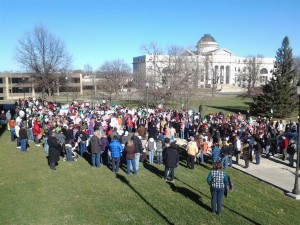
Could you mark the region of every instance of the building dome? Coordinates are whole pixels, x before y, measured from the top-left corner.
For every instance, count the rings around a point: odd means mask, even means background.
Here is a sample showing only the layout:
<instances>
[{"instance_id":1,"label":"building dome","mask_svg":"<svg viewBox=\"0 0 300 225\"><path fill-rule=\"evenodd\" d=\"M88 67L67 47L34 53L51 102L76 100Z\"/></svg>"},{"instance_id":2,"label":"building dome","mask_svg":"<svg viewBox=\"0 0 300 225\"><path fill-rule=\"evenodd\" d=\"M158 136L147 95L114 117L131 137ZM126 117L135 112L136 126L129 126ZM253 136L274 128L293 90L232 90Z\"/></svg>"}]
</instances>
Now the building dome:
<instances>
[{"instance_id":1,"label":"building dome","mask_svg":"<svg viewBox=\"0 0 300 225\"><path fill-rule=\"evenodd\" d=\"M201 38L198 42L198 43L203 42L216 42L214 38L209 34L204 34L203 38L202 36Z\"/></svg>"},{"instance_id":2,"label":"building dome","mask_svg":"<svg viewBox=\"0 0 300 225\"><path fill-rule=\"evenodd\" d=\"M196 46L198 55L199 54L204 54L204 53L218 49L218 45L214 38L209 34L204 34L204 36L197 42L197 46Z\"/></svg>"}]
</instances>

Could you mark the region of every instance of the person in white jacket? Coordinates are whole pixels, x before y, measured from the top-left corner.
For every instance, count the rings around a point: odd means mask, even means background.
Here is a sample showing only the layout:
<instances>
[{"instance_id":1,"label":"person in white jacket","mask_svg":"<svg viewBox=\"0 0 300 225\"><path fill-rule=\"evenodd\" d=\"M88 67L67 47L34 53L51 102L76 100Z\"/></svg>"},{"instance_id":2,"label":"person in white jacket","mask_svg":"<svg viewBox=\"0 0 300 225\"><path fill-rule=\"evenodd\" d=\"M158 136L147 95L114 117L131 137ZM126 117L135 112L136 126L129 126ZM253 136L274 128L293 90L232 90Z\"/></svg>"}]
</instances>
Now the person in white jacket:
<instances>
[{"instance_id":1,"label":"person in white jacket","mask_svg":"<svg viewBox=\"0 0 300 225\"><path fill-rule=\"evenodd\" d=\"M154 139L155 138L150 137L147 143L148 155L150 165L151 164L153 164L154 158L154 153L157 149L156 143Z\"/></svg>"}]
</instances>

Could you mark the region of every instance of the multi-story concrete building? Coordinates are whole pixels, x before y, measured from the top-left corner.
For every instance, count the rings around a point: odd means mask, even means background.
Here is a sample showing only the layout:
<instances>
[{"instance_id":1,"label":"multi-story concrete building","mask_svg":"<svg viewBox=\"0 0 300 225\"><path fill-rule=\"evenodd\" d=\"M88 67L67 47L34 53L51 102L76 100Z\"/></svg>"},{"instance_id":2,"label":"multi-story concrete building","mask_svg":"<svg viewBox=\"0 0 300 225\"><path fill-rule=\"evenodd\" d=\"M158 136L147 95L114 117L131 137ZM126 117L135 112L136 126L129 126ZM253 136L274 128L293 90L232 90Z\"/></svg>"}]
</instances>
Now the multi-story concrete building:
<instances>
[{"instance_id":1,"label":"multi-story concrete building","mask_svg":"<svg viewBox=\"0 0 300 225\"><path fill-rule=\"evenodd\" d=\"M30 97L42 97L42 94L40 88L36 87L32 77L30 74L22 73L0 73L0 100L13 100L21 98ZM49 85L54 91L54 96L65 95L63 96L70 95L70 98L75 92L78 96L83 94L83 81L81 73L70 73L57 79L55 83L53 81L53 86ZM59 82L59 80L63 80L63 82Z\"/></svg>"},{"instance_id":2,"label":"multi-story concrete building","mask_svg":"<svg viewBox=\"0 0 300 225\"><path fill-rule=\"evenodd\" d=\"M195 73L196 80L194 84L198 87L211 87L213 84L222 85L226 84L238 87L246 87L249 82L254 82L254 86L259 86L266 83L272 75L275 58L253 57L243 57L235 56L230 50L223 48L219 48L217 43L211 35L205 34L197 43L195 51L186 50L181 56L186 58L188 63L193 64L193 73ZM156 77L165 67L171 65L166 63L172 61L172 56L168 55L155 54L149 54L133 58L133 68L134 80L142 82L148 81L150 79L157 81Z\"/></svg>"}]
</instances>

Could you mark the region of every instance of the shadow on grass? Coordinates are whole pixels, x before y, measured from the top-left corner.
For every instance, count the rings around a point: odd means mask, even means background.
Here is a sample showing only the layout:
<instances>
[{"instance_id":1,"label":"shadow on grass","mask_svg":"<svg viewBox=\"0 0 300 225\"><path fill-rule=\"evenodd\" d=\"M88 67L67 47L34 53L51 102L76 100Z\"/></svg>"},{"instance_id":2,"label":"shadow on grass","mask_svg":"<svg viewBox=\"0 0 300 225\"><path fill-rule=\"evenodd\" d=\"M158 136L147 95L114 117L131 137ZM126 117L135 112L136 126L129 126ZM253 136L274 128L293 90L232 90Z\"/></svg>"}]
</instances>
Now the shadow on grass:
<instances>
[{"instance_id":1,"label":"shadow on grass","mask_svg":"<svg viewBox=\"0 0 300 225\"><path fill-rule=\"evenodd\" d=\"M188 198L200 206L208 211L211 211L210 207L205 204L201 201L201 196L188 189L184 187L180 187L176 186L172 183L169 183L170 187L171 187L172 191L182 194L183 196Z\"/></svg>"},{"instance_id":2,"label":"shadow on grass","mask_svg":"<svg viewBox=\"0 0 300 225\"><path fill-rule=\"evenodd\" d=\"M246 109L242 109L234 106L210 106L210 108L220 109L218 110L223 111L227 111L237 114L240 112L243 114L244 114L248 111Z\"/></svg>"},{"instance_id":3,"label":"shadow on grass","mask_svg":"<svg viewBox=\"0 0 300 225\"><path fill-rule=\"evenodd\" d=\"M134 188L129 182L125 176L124 178L124 176L117 173L116 176L117 180L118 179L132 189L146 204L150 207L163 219L168 223L166 224L175 224L173 223L164 215L148 201L143 197L141 193Z\"/></svg>"},{"instance_id":4,"label":"shadow on grass","mask_svg":"<svg viewBox=\"0 0 300 225\"><path fill-rule=\"evenodd\" d=\"M148 170L152 173L158 176L159 177L163 177L164 173L164 167L162 167L162 170L161 170L154 166L146 162L143 163L144 168Z\"/></svg>"},{"instance_id":5,"label":"shadow on grass","mask_svg":"<svg viewBox=\"0 0 300 225\"><path fill-rule=\"evenodd\" d=\"M4 132L5 132L6 128L5 127L1 127L0 130L0 135L1 137Z\"/></svg>"}]
</instances>

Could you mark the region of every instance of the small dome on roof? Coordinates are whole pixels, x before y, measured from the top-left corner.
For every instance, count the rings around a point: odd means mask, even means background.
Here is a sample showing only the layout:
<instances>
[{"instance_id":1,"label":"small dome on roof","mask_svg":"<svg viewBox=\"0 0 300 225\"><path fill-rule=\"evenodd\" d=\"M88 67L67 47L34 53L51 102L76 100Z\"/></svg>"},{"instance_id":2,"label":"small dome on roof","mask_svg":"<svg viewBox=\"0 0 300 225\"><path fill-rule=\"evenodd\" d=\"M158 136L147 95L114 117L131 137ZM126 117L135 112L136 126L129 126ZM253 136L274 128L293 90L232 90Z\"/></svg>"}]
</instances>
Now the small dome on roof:
<instances>
[{"instance_id":1,"label":"small dome on roof","mask_svg":"<svg viewBox=\"0 0 300 225\"><path fill-rule=\"evenodd\" d=\"M216 42L214 38L209 34L204 34L203 38L202 36L201 39L200 38L199 42Z\"/></svg>"},{"instance_id":2,"label":"small dome on roof","mask_svg":"<svg viewBox=\"0 0 300 225\"><path fill-rule=\"evenodd\" d=\"M204 54L210 51L212 51L218 49L218 45L214 38L209 34L204 34L204 36L198 41L196 46L198 55L199 54Z\"/></svg>"}]
</instances>

